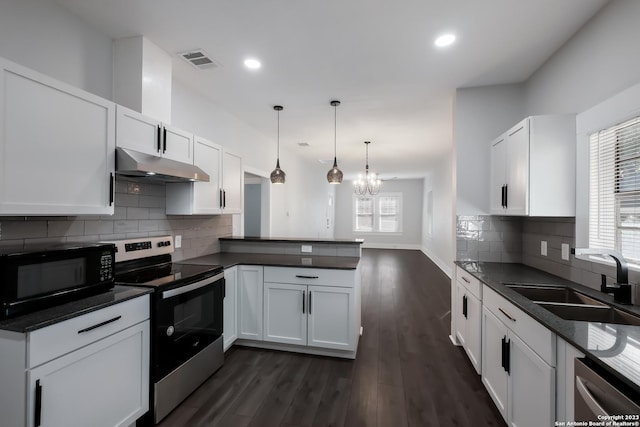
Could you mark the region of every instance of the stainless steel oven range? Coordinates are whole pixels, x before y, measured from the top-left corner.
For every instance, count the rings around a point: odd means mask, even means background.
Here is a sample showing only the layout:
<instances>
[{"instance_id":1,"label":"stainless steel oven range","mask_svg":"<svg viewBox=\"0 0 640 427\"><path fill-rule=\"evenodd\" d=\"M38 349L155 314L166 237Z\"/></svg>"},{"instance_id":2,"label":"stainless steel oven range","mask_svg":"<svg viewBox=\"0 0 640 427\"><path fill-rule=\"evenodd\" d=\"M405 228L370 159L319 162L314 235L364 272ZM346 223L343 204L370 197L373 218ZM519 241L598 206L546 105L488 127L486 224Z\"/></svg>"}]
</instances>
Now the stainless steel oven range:
<instances>
[{"instance_id":1,"label":"stainless steel oven range","mask_svg":"<svg viewBox=\"0 0 640 427\"><path fill-rule=\"evenodd\" d=\"M152 298L151 321L151 381L150 412L138 424L158 423L199 386L223 364L223 317L224 275L222 266L206 266L172 263L173 241L172 236L163 236L110 242L116 245L115 279L117 284L150 287L155 289Z\"/></svg>"}]
</instances>

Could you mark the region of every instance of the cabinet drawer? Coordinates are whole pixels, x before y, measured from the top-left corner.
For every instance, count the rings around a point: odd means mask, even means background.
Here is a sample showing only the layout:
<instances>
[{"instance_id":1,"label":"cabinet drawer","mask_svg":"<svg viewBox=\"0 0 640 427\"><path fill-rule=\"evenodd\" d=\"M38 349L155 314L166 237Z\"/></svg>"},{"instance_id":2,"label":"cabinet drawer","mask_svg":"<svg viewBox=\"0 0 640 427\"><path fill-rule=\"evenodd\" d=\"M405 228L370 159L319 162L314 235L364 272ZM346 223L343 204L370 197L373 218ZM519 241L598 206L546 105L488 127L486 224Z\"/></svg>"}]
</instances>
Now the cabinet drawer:
<instances>
[{"instance_id":1,"label":"cabinet drawer","mask_svg":"<svg viewBox=\"0 0 640 427\"><path fill-rule=\"evenodd\" d=\"M264 281L267 282L296 284L311 285L322 285L344 287L353 287L355 282L355 270L336 270L328 269L306 268L267 267L266 267L264 269Z\"/></svg>"},{"instance_id":2,"label":"cabinet drawer","mask_svg":"<svg viewBox=\"0 0 640 427\"><path fill-rule=\"evenodd\" d=\"M535 352L551 366L555 366L556 344L555 334L487 286L483 285L483 305L488 309Z\"/></svg>"},{"instance_id":3,"label":"cabinet drawer","mask_svg":"<svg viewBox=\"0 0 640 427\"><path fill-rule=\"evenodd\" d=\"M469 273L463 269L457 266L456 273L456 280L463 286L471 293L479 299L482 300L482 287L479 280Z\"/></svg>"},{"instance_id":4,"label":"cabinet drawer","mask_svg":"<svg viewBox=\"0 0 640 427\"><path fill-rule=\"evenodd\" d=\"M132 326L149 318L149 296L145 295L140 297L133 299L70 319L29 333L28 340L27 367L31 368L44 363Z\"/></svg>"}]
</instances>

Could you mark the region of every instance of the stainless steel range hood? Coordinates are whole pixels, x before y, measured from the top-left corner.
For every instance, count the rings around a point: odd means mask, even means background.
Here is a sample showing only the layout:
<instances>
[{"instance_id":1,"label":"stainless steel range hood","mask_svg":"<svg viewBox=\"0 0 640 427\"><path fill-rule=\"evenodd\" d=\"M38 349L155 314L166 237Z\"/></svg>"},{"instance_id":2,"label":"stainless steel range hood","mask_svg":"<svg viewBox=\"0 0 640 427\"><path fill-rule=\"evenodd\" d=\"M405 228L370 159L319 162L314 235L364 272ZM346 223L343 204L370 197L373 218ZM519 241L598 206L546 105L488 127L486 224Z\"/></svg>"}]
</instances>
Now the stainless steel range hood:
<instances>
[{"instance_id":1,"label":"stainless steel range hood","mask_svg":"<svg viewBox=\"0 0 640 427\"><path fill-rule=\"evenodd\" d=\"M143 178L154 181L171 182L189 182L196 181L209 182L210 178L203 170L194 165L155 156L133 150L117 147L116 150L116 173L123 176L132 177Z\"/></svg>"}]
</instances>

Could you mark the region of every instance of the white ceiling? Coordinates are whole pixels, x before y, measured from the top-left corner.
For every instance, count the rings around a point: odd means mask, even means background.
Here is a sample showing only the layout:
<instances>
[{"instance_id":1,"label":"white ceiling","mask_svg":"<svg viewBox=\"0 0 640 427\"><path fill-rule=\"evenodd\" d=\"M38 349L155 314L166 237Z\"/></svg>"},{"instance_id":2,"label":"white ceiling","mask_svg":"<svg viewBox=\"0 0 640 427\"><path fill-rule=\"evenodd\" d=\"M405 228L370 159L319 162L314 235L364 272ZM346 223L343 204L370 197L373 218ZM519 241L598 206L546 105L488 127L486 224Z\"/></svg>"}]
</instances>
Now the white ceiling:
<instances>
[{"instance_id":1,"label":"white ceiling","mask_svg":"<svg viewBox=\"0 0 640 427\"><path fill-rule=\"evenodd\" d=\"M266 136L275 140L276 115L271 106L281 103L281 144L314 161L333 158L334 110L329 103L334 98L342 102L337 111L338 158L347 178L362 170L364 165L364 140L370 140L370 165L385 178L423 176L428 164L450 148L452 143L452 113L454 88L523 82L536 70L605 4L607 0L322 0L72 0L56 1L113 38L143 35L174 56L174 77L202 94ZM204 49L221 67L198 71L177 57L176 53L197 48ZM455 32L458 38L454 46L443 50L432 45L435 37L444 32ZM260 71L248 71L242 61L250 55L263 61ZM309 143L309 148L298 147L299 142Z\"/></svg>"}]
</instances>

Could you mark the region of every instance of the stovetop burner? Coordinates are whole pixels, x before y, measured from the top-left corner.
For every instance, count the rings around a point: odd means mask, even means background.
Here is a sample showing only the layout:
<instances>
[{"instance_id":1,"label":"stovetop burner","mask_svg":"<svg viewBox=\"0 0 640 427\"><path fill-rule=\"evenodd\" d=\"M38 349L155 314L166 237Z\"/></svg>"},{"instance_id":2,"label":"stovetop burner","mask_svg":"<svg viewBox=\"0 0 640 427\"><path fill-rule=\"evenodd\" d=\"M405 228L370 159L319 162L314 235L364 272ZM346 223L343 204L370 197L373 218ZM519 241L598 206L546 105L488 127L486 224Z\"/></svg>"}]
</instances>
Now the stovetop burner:
<instances>
[{"instance_id":1,"label":"stovetop burner","mask_svg":"<svg viewBox=\"0 0 640 427\"><path fill-rule=\"evenodd\" d=\"M182 281L189 280L195 277L199 279L204 279L215 275L223 271L222 266L209 266L186 264L164 263L130 271L124 271L120 273L116 273L115 283L149 287L168 287L179 286Z\"/></svg>"},{"instance_id":2,"label":"stovetop burner","mask_svg":"<svg viewBox=\"0 0 640 427\"><path fill-rule=\"evenodd\" d=\"M171 235L109 242L116 245L115 282L119 284L168 289L178 287L187 282L192 282L205 279L223 272L223 266L215 266L197 265L185 263L172 263L173 244Z\"/></svg>"}]
</instances>

